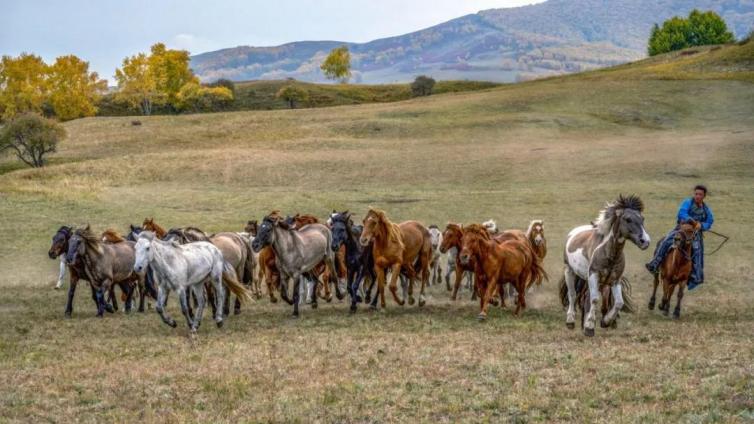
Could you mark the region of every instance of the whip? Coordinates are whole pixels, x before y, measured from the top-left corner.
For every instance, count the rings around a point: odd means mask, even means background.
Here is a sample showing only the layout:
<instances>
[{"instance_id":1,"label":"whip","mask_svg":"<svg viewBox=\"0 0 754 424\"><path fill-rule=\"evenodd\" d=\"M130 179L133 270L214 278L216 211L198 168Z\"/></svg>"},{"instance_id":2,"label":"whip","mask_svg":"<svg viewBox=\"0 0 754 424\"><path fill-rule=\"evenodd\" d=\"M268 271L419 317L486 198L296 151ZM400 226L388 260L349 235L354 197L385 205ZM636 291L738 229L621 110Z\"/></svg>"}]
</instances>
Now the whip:
<instances>
[{"instance_id":1,"label":"whip","mask_svg":"<svg viewBox=\"0 0 754 424\"><path fill-rule=\"evenodd\" d=\"M705 233L710 233L717 236L722 238L723 240L720 244L714 251L711 252L706 256L710 256L717 252L727 243L730 238L727 236L723 234L710 230L709 230Z\"/></svg>"}]
</instances>

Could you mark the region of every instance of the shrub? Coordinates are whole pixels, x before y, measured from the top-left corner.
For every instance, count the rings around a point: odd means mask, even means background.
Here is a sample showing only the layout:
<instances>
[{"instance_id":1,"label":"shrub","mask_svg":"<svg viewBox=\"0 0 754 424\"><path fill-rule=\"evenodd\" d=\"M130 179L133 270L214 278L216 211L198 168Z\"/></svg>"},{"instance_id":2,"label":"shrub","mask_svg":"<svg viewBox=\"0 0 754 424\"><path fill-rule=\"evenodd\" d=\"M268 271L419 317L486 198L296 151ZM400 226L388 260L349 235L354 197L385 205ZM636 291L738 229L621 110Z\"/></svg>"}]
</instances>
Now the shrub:
<instances>
[{"instance_id":1,"label":"shrub","mask_svg":"<svg viewBox=\"0 0 754 424\"><path fill-rule=\"evenodd\" d=\"M426 96L431 95L436 82L433 78L422 75L417 77L411 85L411 89L413 97Z\"/></svg>"},{"instance_id":2,"label":"shrub","mask_svg":"<svg viewBox=\"0 0 754 424\"><path fill-rule=\"evenodd\" d=\"M46 162L45 155L55 152L59 141L65 138L66 134L64 128L54 120L48 119L34 113L24 113L17 116L0 130L0 151L12 151L16 154L17 158L32 167L42 167Z\"/></svg>"}]
</instances>

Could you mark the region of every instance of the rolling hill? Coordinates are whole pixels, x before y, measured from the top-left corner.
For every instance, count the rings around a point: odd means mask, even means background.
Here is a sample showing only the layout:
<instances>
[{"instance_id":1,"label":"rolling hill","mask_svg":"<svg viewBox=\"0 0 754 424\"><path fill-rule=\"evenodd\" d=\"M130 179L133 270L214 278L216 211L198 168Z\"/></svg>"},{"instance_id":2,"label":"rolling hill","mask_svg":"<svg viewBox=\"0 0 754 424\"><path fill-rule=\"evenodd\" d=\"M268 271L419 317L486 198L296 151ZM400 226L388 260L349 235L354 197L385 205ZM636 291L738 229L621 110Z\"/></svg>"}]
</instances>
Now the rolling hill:
<instances>
[{"instance_id":1,"label":"rolling hill","mask_svg":"<svg viewBox=\"0 0 754 424\"><path fill-rule=\"evenodd\" d=\"M191 66L203 80L210 81L222 78L241 80L294 78L306 81L320 82L325 81L318 66L332 48L345 44L349 46L353 56L354 82L373 83L406 82L421 74L428 74L439 80L461 79L509 82L594 69L636 60L645 56L646 44L652 25L674 15L685 15L694 8L715 10L725 19L738 38L742 37L754 28L754 0L550 0L540 4L514 8L488 10L465 16L414 33L361 43L351 43L340 41L312 41L296 42L274 47L241 46L192 56Z\"/></svg>"}]
</instances>

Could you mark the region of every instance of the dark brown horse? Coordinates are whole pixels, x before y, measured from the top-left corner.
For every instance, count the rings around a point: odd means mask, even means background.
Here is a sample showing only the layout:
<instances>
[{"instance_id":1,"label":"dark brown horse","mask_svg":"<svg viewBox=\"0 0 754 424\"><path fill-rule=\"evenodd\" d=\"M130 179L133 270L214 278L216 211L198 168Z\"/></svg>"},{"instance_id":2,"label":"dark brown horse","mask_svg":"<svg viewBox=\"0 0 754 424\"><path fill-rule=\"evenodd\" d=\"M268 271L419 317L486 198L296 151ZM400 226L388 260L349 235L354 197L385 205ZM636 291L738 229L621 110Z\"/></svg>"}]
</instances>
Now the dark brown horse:
<instances>
[{"instance_id":1,"label":"dark brown horse","mask_svg":"<svg viewBox=\"0 0 754 424\"><path fill-rule=\"evenodd\" d=\"M486 228L477 224L473 224L463 229L462 248L458 256L465 265L473 258L476 263L475 271L477 275L477 283L479 290L483 295L480 300L480 313L478 317L481 321L486 319L488 306L496 291L504 293L504 283L510 283L515 287L518 293L517 307L513 314L517 316L526 306L525 297L526 289L533 284L539 284L547 277L540 260L527 241L515 239L499 243L492 238Z\"/></svg>"},{"instance_id":2,"label":"dark brown horse","mask_svg":"<svg viewBox=\"0 0 754 424\"><path fill-rule=\"evenodd\" d=\"M417 266L421 280L421 288L419 298L419 306L425 305L424 291L429 279L429 264L431 260L431 239L428 229L416 221L407 221L400 224L392 223L382 210L370 209L363 221L364 228L359 241L363 247L373 242L372 251L378 283L378 291L382 307L385 307L384 288L386 284L386 271L391 270L391 279L389 287L395 301L400 305L405 305L405 299L398 298L397 289L397 281L403 270L409 280L408 289L408 301L411 306L414 302L413 293L413 284L417 274ZM372 301L372 308L376 308L377 296Z\"/></svg>"},{"instance_id":3,"label":"dark brown horse","mask_svg":"<svg viewBox=\"0 0 754 424\"><path fill-rule=\"evenodd\" d=\"M701 224L695 221L691 223L682 223L678 231L675 236L673 246L661 264L659 273L655 273L653 291L652 296L649 302L649 309L653 310L655 306L656 294L660 279L662 279L663 285L663 296L659 308L666 317L669 313L669 308L671 297L678 286L677 303L672 316L676 319L680 318L682 298L691 272L693 263L692 258L692 245L697 233L701 229Z\"/></svg>"}]
</instances>

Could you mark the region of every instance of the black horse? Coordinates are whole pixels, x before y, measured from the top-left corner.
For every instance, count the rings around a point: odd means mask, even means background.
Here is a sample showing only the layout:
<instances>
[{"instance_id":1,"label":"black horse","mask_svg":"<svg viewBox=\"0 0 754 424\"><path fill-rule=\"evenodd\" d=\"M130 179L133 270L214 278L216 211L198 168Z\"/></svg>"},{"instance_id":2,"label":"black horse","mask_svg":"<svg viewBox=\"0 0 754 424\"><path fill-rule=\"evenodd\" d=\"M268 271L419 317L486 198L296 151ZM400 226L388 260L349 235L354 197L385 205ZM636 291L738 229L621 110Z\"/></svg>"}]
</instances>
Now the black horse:
<instances>
[{"instance_id":1,"label":"black horse","mask_svg":"<svg viewBox=\"0 0 754 424\"><path fill-rule=\"evenodd\" d=\"M357 303L363 302L359 293L360 285L365 276L369 275L372 282L376 281L371 245L366 247L362 247L358 240L360 235L359 229L354 227L349 211L338 213L331 214L331 230L333 235L332 244L332 250L337 251L341 245L345 245L346 251L347 285L347 289L351 299L350 311L353 313L357 310ZM366 297L370 297L372 285L370 286Z\"/></svg>"}]
</instances>

